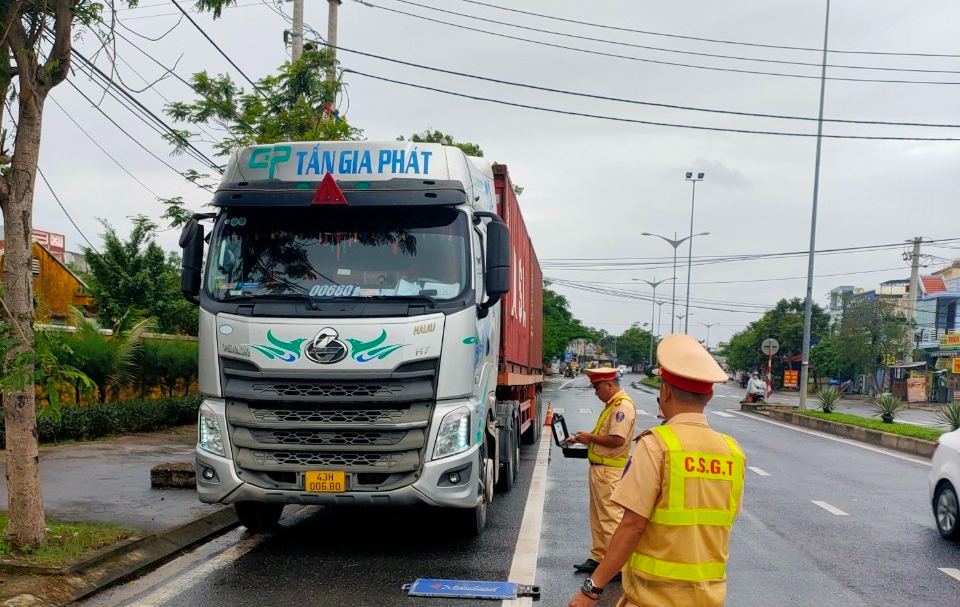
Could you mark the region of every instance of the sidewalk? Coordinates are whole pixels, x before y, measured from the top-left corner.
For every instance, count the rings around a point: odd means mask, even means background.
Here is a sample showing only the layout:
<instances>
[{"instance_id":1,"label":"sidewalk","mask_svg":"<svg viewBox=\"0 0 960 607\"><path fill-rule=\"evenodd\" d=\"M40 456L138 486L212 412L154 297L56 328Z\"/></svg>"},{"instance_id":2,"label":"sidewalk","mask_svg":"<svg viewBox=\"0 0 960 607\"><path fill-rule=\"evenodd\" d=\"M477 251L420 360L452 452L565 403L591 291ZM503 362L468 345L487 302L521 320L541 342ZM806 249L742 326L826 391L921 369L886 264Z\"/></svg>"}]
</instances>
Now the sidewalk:
<instances>
[{"instance_id":1,"label":"sidewalk","mask_svg":"<svg viewBox=\"0 0 960 607\"><path fill-rule=\"evenodd\" d=\"M107 440L40 448L40 464L43 499L47 517L72 522L111 523L134 529L142 534L153 533L184 524L221 508L199 503L194 490L152 489L150 483L150 469L157 464L173 462L193 462L196 439L196 428L189 426L148 434L131 435ZM8 503L5 462L0 462L0 508Z\"/></svg>"}]
</instances>

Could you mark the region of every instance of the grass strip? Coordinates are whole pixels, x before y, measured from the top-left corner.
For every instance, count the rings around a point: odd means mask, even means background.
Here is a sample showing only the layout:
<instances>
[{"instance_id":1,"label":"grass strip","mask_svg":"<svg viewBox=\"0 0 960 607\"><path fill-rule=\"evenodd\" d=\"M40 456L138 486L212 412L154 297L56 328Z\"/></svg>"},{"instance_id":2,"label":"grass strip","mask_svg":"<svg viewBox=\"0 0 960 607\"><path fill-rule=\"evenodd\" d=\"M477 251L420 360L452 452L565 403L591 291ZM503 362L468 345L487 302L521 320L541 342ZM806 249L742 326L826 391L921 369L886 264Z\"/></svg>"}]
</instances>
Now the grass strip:
<instances>
[{"instance_id":1,"label":"grass strip","mask_svg":"<svg viewBox=\"0 0 960 607\"><path fill-rule=\"evenodd\" d=\"M105 547L136 535L135 531L111 524L66 523L47 519L46 523L47 529L47 540L37 549L16 550L7 540L0 540L0 560L10 563L56 566L63 565L79 559ZM8 524L8 514L4 511L0 516L0 537L5 537Z\"/></svg>"},{"instance_id":2,"label":"grass strip","mask_svg":"<svg viewBox=\"0 0 960 607\"><path fill-rule=\"evenodd\" d=\"M796 413L807 416L866 428L899 435L935 442L947 430L914 426L909 424L895 423L888 424L882 421L844 413L825 413L821 411L793 411Z\"/></svg>"}]
</instances>

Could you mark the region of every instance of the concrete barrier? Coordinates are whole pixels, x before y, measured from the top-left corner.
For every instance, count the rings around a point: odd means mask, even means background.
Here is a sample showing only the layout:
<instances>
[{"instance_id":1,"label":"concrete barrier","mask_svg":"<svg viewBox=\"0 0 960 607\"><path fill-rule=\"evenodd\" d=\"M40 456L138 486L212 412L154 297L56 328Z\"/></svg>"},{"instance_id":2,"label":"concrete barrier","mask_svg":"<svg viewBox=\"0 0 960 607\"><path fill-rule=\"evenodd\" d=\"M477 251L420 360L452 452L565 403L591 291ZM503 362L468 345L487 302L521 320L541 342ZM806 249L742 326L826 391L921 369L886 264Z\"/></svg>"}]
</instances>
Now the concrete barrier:
<instances>
[{"instance_id":1,"label":"concrete barrier","mask_svg":"<svg viewBox=\"0 0 960 607\"><path fill-rule=\"evenodd\" d=\"M866 443L917 456L928 458L932 457L936 443L929 441L832 421L777 409L768 409L769 418L779 421Z\"/></svg>"}]
</instances>

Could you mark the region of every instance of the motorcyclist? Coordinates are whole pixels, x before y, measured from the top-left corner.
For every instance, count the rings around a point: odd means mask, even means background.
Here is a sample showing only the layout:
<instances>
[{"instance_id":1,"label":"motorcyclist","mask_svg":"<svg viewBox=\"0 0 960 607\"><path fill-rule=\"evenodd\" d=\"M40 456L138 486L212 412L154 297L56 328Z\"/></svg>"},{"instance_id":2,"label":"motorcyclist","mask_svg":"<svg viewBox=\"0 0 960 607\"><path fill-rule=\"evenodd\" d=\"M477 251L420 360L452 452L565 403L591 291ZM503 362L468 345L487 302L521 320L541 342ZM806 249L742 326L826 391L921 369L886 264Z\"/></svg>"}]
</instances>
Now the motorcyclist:
<instances>
[{"instance_id":1,"label":"motorcyclist","mask_svg":"<svg viewBox=\"0 0 960 607\"><path fill-rule=\"evenodd\" d=\"M766 399L767 391L768 387L765 381L759 377L758 373L753 372L750 379L747 384L747 390L744 402L751 403Z\"/></svg>"}]
</instances>

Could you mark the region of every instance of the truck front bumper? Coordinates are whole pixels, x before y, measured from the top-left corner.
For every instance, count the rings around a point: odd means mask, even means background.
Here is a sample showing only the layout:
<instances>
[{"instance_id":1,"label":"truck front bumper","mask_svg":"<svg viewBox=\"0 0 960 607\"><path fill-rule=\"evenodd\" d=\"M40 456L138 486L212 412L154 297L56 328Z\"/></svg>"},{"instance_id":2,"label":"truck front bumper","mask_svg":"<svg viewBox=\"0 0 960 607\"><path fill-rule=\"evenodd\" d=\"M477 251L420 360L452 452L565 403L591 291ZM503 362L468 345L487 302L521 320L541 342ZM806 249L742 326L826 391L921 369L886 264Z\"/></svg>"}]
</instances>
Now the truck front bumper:
<instances>
[{"instance_id":1,"label":"truck front bumper","mask_svg":"<svg viewBox=\"0 0 960 607\"><path fill-rule=\"evenodd\" d=\"M238 476L232 460L197 449L197 489L200 502L230 504L243 501L312 505L373 506L407 506L424 505L459 508L472 508L480 504L476 480L480 478L478 445L475 445L463 453L437 460L426 462L423 466L420 476L413 484L391 491L349 491L341 493L313 493L298 491L269 489L253 485L243 480ZM456 472L460 479L456 484L450 483L450 475ZM205 478L211 474L207 470L213 470L213 479Z\"/></svg>"}]
</instances>

